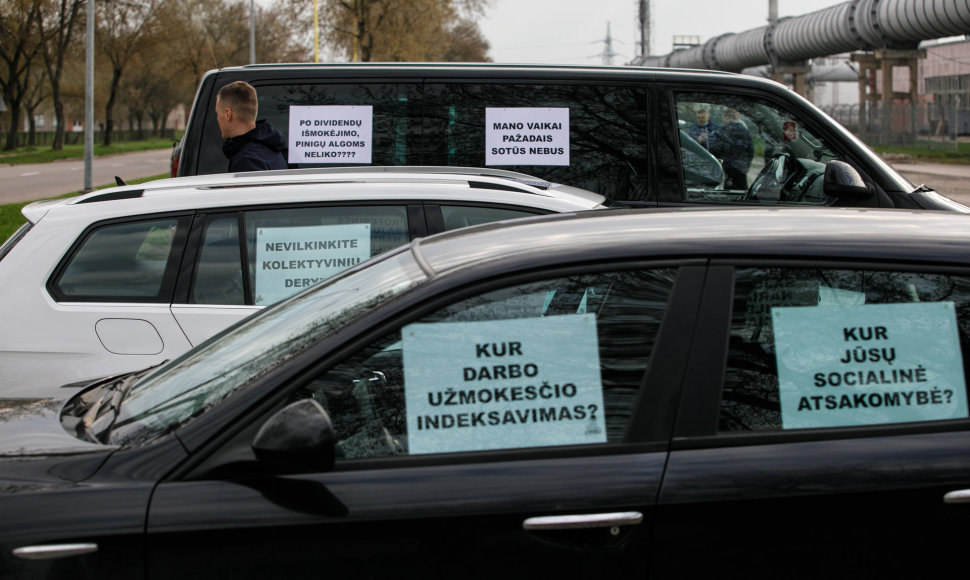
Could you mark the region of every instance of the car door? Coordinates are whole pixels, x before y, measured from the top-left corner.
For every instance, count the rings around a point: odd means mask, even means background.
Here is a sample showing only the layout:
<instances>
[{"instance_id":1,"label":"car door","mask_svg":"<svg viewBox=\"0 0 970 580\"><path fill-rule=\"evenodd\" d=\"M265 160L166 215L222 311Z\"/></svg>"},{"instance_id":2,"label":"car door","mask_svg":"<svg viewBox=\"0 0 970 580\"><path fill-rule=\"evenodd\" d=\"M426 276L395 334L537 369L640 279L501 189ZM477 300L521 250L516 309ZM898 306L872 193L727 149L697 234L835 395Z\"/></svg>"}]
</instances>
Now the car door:
<instances>
[{"instance_id":1,"label":"car door","mask_svg":"<svg viewBox=\"0 0 970 580\"><path fill-rule=\"evenodd\" d=\"M395 202L351 203L344 202L325 205L266 207L200 216L194 229L183 268L183 276L172 311L192 343L196 344L264 307L285 298L378 254L408 242L414 236L427 234L421 205Z\"/></svg>"},{"instance_id":2,"label":"car door","mask_svg":"<svg viewBox=\"0 0 970 580\"><path fill-rule=\"evenodd\" d=\"M467 284L463 289L429 287L427 297L413 299L406 315L370 329L363 338L314 363L281 388L273 403L230 435L222 435L216 450L157 486L147 523L149 577L307 577L328 574L485 577L536 574L641 576L645 572L655 499L666 459L671 414L695 319L704 268L625 267L608 267ZM288 403L312 400L327 411L337 438L335 468L298 475L292 468L268 472L253 459L250 444L275 410Z\"/></svg>"},{"instance_id":3,"label":"car door","mask_svg":"<svg viewBox=\"0 0 970 580\"><path fill-rule=\"evenodd\" d=\"M191 215L169 215L101 221L82 231L66 253L64 245L53 242L38 251L34 258L40 264L57 264L52 271L46 268L25 268L23 290L14 285L9 288L5 323L9 329L17 329L0 348L5 370L3 390L11 397L21 388L33 395L54 395L55 391L38 389L55 388L67 383L82 382L150 366L187 350L190 345L169 309Z\"/></svg>"},{"instance_id":4,"label":"car door","mask_svg":"<svg viewBox=\"0 0 970 580\"><path fill-rule=\"evenodd\" d=\"M654 571L658 576L801 577L941 577L960 565L970 514L964 502L970 483L970 440L965 369L970 325L970 279L967 272L894 264L752 264L716 266L704 298L712 315L702 333L712 338L708 349L694 349L658 507Z\"/></svg>"}]
</instances>

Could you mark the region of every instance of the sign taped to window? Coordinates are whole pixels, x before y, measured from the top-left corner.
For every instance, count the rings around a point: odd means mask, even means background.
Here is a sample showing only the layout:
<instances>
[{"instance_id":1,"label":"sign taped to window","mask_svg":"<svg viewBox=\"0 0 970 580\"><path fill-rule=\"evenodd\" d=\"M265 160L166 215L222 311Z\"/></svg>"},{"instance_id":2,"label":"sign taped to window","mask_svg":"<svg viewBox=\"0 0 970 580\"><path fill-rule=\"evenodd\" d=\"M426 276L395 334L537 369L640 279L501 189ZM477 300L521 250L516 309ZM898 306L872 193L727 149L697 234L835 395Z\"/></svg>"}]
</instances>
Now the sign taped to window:
<instances>
[{"instance_id":1,"label":"sign taped to window","mask_svg":"<svg viewBox=\"0 0 970 580\"><path fill-rule=\"evenodd\" d=\"M569 108L485 108L485 141L486 151L485 162L487 166L507 165L570 166L569 130Z\"/></svg>"},{"instance_id":2,"label":"sign taped to window","mask_svg":"<svg viewBox=\"0 0 970 580\"><path fill-rule=\"evenodd\" d=\"M423 323L412 324L402 329L402 337L409 449L412 454L440 453L478 450L600 443L606 442L604 410L595 314L579 314L549 317L490 321Z\"/></svg>"},{"instance_id":3,"label":"sign taped to window","mask_svg":"<svg viewBox=\"0 0 970 580\"><path fill-rule=\"evenodd\" d=\"M372 162L372 148L373 106L290 106L288 148L288 163L312 163L316 164L339 163L368 164Z\"/></svg>"},{"instance_id":4,"label":"sign taped to window","mask_svg":"<svg viewBox=\"0 0 970 580\"><path fill-rule=\"evenodd\" d=\"M855 306L783 307L771 309L778 374L783 429L852 426L968 418L967 398L955 308L952 302L930 303L874 304Z\"/></svg>"},{"instance_id":5,"label":"sign taped to window","mask_svg":"<svg viewBox=\"0 0 970 580\"><path fill-rule=\"evenodd\" d=\"M371 254L371 224L350 224L292 227L257 227L254 300L257 305L274 303L318 282L326 279L370 258Z\"/></svg>"}]
</instances>

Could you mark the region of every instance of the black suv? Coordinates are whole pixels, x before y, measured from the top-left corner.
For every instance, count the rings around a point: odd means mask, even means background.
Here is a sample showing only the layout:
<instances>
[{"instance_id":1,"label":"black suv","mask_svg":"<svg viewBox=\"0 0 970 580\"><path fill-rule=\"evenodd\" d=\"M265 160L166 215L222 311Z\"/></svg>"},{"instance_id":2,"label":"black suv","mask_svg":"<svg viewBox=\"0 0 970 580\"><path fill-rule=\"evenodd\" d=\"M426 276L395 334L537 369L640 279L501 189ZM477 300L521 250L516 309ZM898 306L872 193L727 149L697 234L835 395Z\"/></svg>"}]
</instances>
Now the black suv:
<instances>
[{"instance_id":1,"label":"black suv","mask_svg":"<svg viewBox=\"0 0 970 580\"><path fill-rule=\"evenodd\" d=\"M729 73L628 67L530 66L478 64L296 64L242 66L211 71L203 77L173 171L181 176L227 171L214 111L215 95L224 84L243 79L258 90L260 116L283 133L288 148L284 153L291 168L352 165L422 165L506 168L601 193L612 200L642 206L729 203L862 206L969 211L964 207L904 179L860 141L802 97L773 81Z\"/></svg>"}]
</instances>

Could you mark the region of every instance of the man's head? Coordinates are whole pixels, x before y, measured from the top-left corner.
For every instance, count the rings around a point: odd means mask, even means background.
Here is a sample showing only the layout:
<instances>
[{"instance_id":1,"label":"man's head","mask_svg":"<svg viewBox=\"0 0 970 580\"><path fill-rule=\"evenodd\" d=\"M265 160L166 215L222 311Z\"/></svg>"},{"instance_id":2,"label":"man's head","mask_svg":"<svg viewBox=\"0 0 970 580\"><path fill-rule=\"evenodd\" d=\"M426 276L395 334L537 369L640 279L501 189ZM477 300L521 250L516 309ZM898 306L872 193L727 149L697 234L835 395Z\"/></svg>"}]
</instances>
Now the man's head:
<instances>
[{"instance_id":1,"label":"man's head","mask_svg":"<svg viewBox=\"0 0 970 580\"><path fill-rule=\"evenodd\" d=\"M709 120L709 110L705 107L698 107L695 111L696 118L697 120L697 124L703 126L707 124Z\"/></svg>"},{"instance_id":2,"label":"man's head","mask_svg":"<svg viewBox=\"0 0 970 580\"><path fill-rule=\"evenodd\" d=\"M256 91L253 87L244 81L237 81L222 87L216 97L216 108L217 119L223 139L227 139L241 135L254 128L258 107Z\"/></svg>"},{"instance_id":3,"label":"man's head","mask_svg":"<svg viewBox=\"0 0 970 580\"><path fill-rule=\"evenodd\" d=\"M740 116L737 110L729 108L726 108L722 113L722 118L725 123L735 123L740 121Z\"/></svg>"}]
</instances>

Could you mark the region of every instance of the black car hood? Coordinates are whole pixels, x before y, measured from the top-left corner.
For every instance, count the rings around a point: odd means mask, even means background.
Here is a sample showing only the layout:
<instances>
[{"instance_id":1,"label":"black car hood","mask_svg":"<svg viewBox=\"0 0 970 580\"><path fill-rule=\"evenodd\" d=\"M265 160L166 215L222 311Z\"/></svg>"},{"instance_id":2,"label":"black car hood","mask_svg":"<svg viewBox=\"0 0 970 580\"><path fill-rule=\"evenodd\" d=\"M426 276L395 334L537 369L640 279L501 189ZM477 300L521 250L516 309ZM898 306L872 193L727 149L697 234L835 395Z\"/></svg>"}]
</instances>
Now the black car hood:
<instances>
[{"instance_id":1,"label":"black car hood","mask_svg":"<svg viewBox=\"0 0 970 580\"><path fill-rule=\"evenodd\" d=\"M65 431L58 418L58 412L64 401L55 399L0 399L0 459L11 457L40 456L103 452L113 447L87 442L77 438Z\"/></svg>"}]
</instances>

